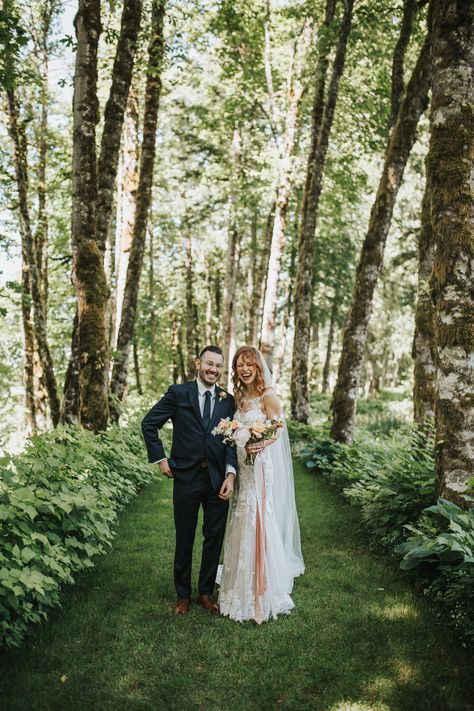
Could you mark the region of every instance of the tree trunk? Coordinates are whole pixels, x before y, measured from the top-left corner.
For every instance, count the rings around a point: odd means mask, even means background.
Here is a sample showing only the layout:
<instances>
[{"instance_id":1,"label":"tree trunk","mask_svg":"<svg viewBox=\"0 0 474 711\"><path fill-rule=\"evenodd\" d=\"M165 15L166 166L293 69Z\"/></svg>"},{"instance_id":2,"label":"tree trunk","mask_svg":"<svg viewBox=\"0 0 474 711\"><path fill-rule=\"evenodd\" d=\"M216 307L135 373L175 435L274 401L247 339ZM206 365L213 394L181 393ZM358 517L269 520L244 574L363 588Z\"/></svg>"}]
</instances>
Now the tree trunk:
<instances>
[{"instance_id":1,"label":"tree trunk","mask_svg":"<svg viewBox=\"0 0 474 711\"><path fill-rule=\"evenodd\" d=\"M97 243L104 251L112 212L114 190L117 174L122 129L132 75L138 36L140 28L142 8L142 0L124 0L120 33L117 45L112 74L112 82L104 114L104 123L98 167L97 228Z\"/></svg>"},{"instance_id":2,"label":"tree trunk","mask_svg":"<svg viewBox=\"0 0 474 711\"><path fill-rule=\"evenodd\" d=\"M237 230L236 224L232 224L228 242L226 262L226 272L224 284L224 305L222 327L222 339L224 358L224 366L221 380L223 387L227 387L230 371L231 346L233 339L235 314L234 305L236 297L236 291L237 273L239 257L239 242L240 236Z\"/></svg>"},{"instance_id":3,"label":"tree trunk","mask_svg":"<svg viewBox=\"0 0 474 711\"><path fill-rule=\"evenodd\" d=\"M148 228L149 239L149 317L150 339L150 385L153 393L157 393L158 387L158 376L157 349L156 340L158 321L157 323L156 300L155 294L156 288L154 266L154 236L152 226Z\"/></svg>"},{"instance_id":4,"label":"tree trunk","mask_svg":"<svg viewBox=\"0 0 474 711\"><path fill-rule=\"evenodd\" d=\"M473 108L474 84L474 5L467 0L438 3L432 0L433 26L432 61L432 102L429 152L427 162L431 207L431 222L434 236L435 252L432 282L435 312L436 360L438 376L436 399L436 470L440 494L463 504L462 494L467 491L474 469L474 288L474 193L473 174L474 152L474 112Z\"/></svg>"},{"instance_id":5,"label":"tree trunk","mask_svg":"<svg viewBox=\"0 0 474 711\"><path fill-rule=\"evenodd\" d=\"M414 384L413 397L415 422L422 425L427 421L434 418L435 393L436 381L434 332L434 309L429 288L429 280L432 272L434 257L434 245L430 211L430 192L427 182L422 205L421 227L418 242L418 290L415 317L415 330L413 344L414 372Z\"/></svg>"},{"instance_id":6,"label":"tree trunk","mask_svg":"<svg viewBox=\"0 0 474 711\"><path fill-rule=\"evenodd\" d=\"M25 396L25 410L27 429L30 434L36 434L37 430L35 385L34 372L34 358L35 354L34 331L32 319L29 273L28 261L25 247L22 243L22 288L21 299L22 319L24 342L24 354L23 377Z\"/></svg>"},{"instance_id":7,"label":"tree trunk","mask_svg":"<svg viewBox=\"0 0 474 711\"><path fill-rule=\"evenodd\" d=\"M406 51L412 33L413 23L417 10L418 0L403 0L403 13L401 27L399 37L394 52L392 65L391 84L391 109L388 127L390 131L394 125L398 114L403 97L404 85L404 63Z\"/></svg>"},{"instance_id":8,"label":"tree trunk","mask_svg":"<svg viewBox=\"0 0 474 711\"><path fill-rule=\"evenodd\" d=\"M247 289L248 297L248 307L245 331L246 337L245 342L252 345L256 344L257 337L256 330L256 318L257 306L255 300L255 291L258 269L258 257L259 253L258 246L258 207L255 205L253 210L250 233L250 251L248 269Z\"/></svg>"},{"instance_id":9,"label":"tree trunk","mask_svg":"<svg viewBox=\"0 0 474 711\"><path fill-rule=\"evenodd\" d=\"M141 384L139 363L138 356L138 350L137 339L138 338L134 337L133 342L133 353L134 369L136 385L137 390L139 395L143 395L143 392Z\"/></svg>"},{"instance_id":10,"label":"tree trunk","mask_svg":"<svg viewBox=\"0 0 474 711\"><path fill-rule=\"evenodd\" d=\"M116 275L115 284L115 320L113 341L113 347L116 347L119 329L121 322L126 280L135 219L137 195L139 178L139 111L137 94L132 85L128 100L124 124L122 156L118 182L118 208L117 213L119 217L116 233L115 268Z\"/></svg>"},{"instance_id":11,"label":"tree trunk","mask_svg":"<svg viewBox=\"0 0 474 711\"><path fill-rule=\"evenodd\" d=\"M314 245L317 215L322 188L325 163L337 99L340 79L344 68L348 38L350 33L354 0L347 0L342 21L325 105L324 93L330 48L327 37L334 15L334 2L328 2L326 7L325 28L319 48L320 70L313 105L312 136L303 201L301 230L298 247L298 266L296 282L295 311L295 328L293 346L291 392L291 409L293 417L298 421L307 423L309 416L308 370L314 271Z\"/></svg>"},{"instance_id":12,"label":"tree trunk","mask_svg":"<svg viewBox=\"0 0 474 711\"><path fill-rule=\"evenodd\" d=\"M96 220L97 174L95 137L98 120L97 79L97 49L101 28L99 0L79 0L79 8L75 20L77 43L73 104L72 222L73 282L76 290L78 307L79 402L79 421L82 426L95 432L106 428L108 419L108 347L106 321L108 289L104 268L103 247L97 240Z\"/></svg>"},{"instance_id":13,"label":"tree trunk","mask_svg":"<svg viewBox=\"0 0 474 711\"><path fill-rule=\"evenodd\" d=\"M187 357L187 379L191 381L195 372L195 361L199 354L199 346L197 342L199 331L197 319L197 312L194 300L193 288L194 282L193 261L191 237L187 237L185 245L185 274L186 296L186 335Z\"/></svg>"},{"instance_id":14,"label":"tree trunk","mask_svg":"<svg viewBox=\"0 0 474 711\"><path fill-rule=\"evenodd\" d=\"M361 364L365 348L374 290L383 265L384 249L394 207L406 163L416 138L416 130L420 116L426 108L429 85L429 39L428 35L410 80L394 127L389 140L381 178L370 217L368 231L363 244L357 268L351 306L346 327L344 331L342 351L338 371L338 377L332 400L333 421L330 434L336 441L347 443L352 441L354 431L357 397Z\"/></svg>"},{"instance_id":15,"label":"tree trunk","mask_svg":"<svg viewBox=\"0 0 474 711\"><path fill-rule=\"evenodd\" d=\"M323 369L322 382L322 393L326 393L329 388L329 382L330 364L332 351L334 340L335 325L338 306L337 301L337 293L334 298L331 310L330 321L325 361Z\"/></svg>"},{"instance_id":16,"label":"tree trunk","mask_svg":"<svg viewBox=\"0 0 474 711\"><path fill-rule=\"evenodd\" d=\"M251 345L257 346L260 341L260 336L262 313L263 302L265 298L268 269L273 229L274 215L276 206L274 201L268 214L265 226L262 249L259 260L254 273L254 281L250 311L250 332L252 335Z\"/></svg>"},{"instance_id":17,"label":"tree trunk","mask_svg":"<svg viewBox=\"0 0 474 711\"><path fill-rule=\"evenodd\" d=\"M52 423L55 427L59 423L60 404L52 359L48 344L46 322L46 315L41 288L40 276L37 264L36 248L32 231L28 200L28 172L27 141L24 126L19 123L19 115L15 89L12 84L7 89L9 120L9 130L13 146L13 159L19 199L20 220L22 241L22 249L28 263L28 276L31 295L35 335L47 389Z\"/></svg>"},{"instance_id":18,"label":"tree trunk","mask_svg":"<svg viewBox=\"0 0 474 711\"><path fill-rule=\"evenodd\" d=\"M79 327L78 310L76 306L72 329L71 340L71 353L66 371L63 392L63 402L60 419L61 424L77 424L79 416L80 390L79 383Z\"/></svg>"},{"instance_id":19,"label":"tree trunk","mask_svg":"<svg viewBox=\"0 0 474 711\"><path fill-rule=\"evenodd\" d=\"M134 227L124 297L122 315L117 342L118 355L114 363L111 386L111 391L115 397L116 402L121 403L125 395L128 371L129 354L134 332L140 277L142 268L148 216L150 206L156 148L155 144L158 113L161 90L161 72L164 49L163 29L165 9L165 2L161 0L153 0L151 31L148 53L148 62L143 129L143 137ZM119 409L114 405L112 415L115 422L119 419Z\"/></svg>"},{"instance_id":20,"label":"tree trunk","mask_svg":"<svg viewBox=\"0 0 474 711\"><path fill-rule=\"evenodd\" d=\"M230 360L232 356L231 350L234 334L235 312L234 308L236 297L237 274L240 236L237 213L238 209L239 180L241 157L241 139L239 130L236 126L233 133L232 146L232 174L230 204L230 226L226 257L226 270L225 274L221 341L224 358L224 366L221 378L224 387L227 387L229 376Z\"/></svg>"},{"instance_id":21,"label":"tree trunk","mask_svg":"<svg viewBox=\"0 0 474 711\"><path fill-rule=\"evenodd\" d=\"M281 158L273 224L270 256L267 274L260 345L260 349L270 368L272 367L278 290L282 260L286 239L286 223L288 207L292 187L294 154L296 138L296 131L300 108L305 86L303 82L303 68L312 40L313 35L310 23L306 22L294 46L294 52L288 80L288 88L287 107L283 140L283 146Z\"/></svg>"},{"instance_id":22,"label":"tree trunk","mask_svg":"<svg viewBox=\"0 0 474 711\"><path fill-rule=\"evenodd\" d=\"M288 332L293 306L293 291L295 271L296 251L296 245L294 237L291 246L291 252L289 270L285 292L285 306L281 329L280 337L275 359L273 373L273 382L278 386L282 372L287 348ZM298 219L299 211L296 212L296 234L298 234Z\"/></svg>"}]
</instances>

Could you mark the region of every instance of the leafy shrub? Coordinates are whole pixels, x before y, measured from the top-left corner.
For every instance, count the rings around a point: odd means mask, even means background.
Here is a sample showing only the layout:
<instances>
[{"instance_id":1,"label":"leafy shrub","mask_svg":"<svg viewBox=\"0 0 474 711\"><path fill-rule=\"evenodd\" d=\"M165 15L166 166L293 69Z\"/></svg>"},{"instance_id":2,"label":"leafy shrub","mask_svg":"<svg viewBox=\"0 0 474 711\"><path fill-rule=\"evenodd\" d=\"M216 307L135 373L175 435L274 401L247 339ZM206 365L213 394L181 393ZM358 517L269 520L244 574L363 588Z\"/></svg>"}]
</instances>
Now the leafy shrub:
<instances>
[{"instance_id":1,"label":"leafy shrub","mask_svg":"<svg viewBox=\"0 0 474 711\"><path fill-rule=\"evenodd\" d=\"M474 640L474 509L464 510L449 501L439 500L435 506L434 445L432 433L425 434L416 430L399 429L390 436L372 437L364 428L352 445L339 445L323 435L316 437L310 445L305 445L302 455L309 469L323 476L352 503L360 506L362 522L372 545L403 555L400 567L417 575L418 587L440 604L441 608L448 611L450 619L461 628L465 637Z\"/></svg>"},{"instance_id":2,"label":"leafy shrub","mask_svg":"<svg viewBox=\"0 0 474 711\"><path fill-rule=\"evenodd\" d=\"M112 540L118 511L135 496L142 485L151 481L157 470L145 463L143 444L138 428L120 429L115 427L96 436L79 428L64 427L31 439L26 450L18 456L1 458L0 463L0 643L6 646L19 646L30 625L46 618L50 607L59 604L61 584L73 582L73 574L93 566L93 558L104 551Z\"/></svg>"},{"instance_id":3,"label":"leafy shrub","mask_svg":"<svg viewBox=\"0 0 474 711\"><path fill-rule=\"evenodd\" d=\"M405 526L418 519L424 509L435 501L434 453L434 444L431 438L424 442L424 436L416 431L393 439L390 447L380 448L364 458L361 471L355 482L345 488L344 493L351 501L360 505L362 520L367 528L372 543L391 549L407 536Z\"/></svg>"},{"instance_id":4,"label":"leafy shrub","mask_svg":"<svg viewBox=\"0 0 474 711\"><path fill-rule=\"evenodd\" d=\"M404 556L400 566L407 571L416 569L427 592L435 598L439 604L448 609L452 619L463 631L468 638L474 640L474 509L464 510L448 500L439 499L436 505L427 508L426 512L436 517L434 525L422 518L418 526L410 525L405 528L413 534L396 548L396 552Z\"/></svg>"}]
</instances>

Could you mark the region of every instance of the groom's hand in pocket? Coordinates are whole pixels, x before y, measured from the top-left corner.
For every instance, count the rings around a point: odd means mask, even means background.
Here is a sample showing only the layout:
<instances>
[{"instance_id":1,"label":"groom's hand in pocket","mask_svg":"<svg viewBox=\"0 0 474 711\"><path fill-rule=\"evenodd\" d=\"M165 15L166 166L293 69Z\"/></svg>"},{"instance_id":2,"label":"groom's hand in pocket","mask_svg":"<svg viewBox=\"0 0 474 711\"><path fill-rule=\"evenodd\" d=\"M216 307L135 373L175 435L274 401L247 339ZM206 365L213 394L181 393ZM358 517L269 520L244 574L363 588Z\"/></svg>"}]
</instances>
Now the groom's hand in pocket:
<instances>
[{"instance_id":1,"label":"groom's hand in pocket","mask_svg":"<svg viewBox=\"0 0 474 711\"><path fill-rule=\"evenodd\" d=\"M173 478L173 474L171 470L167 459L164 459L159 462L159 466L161 473L165 475L168 478Z\"/></svg>"},{"instance_id":2,"label":"groom's hand in pocket","mask_svg":"<svg viewBox=\"0 0 474 711\"><path fill-rule=\"evenodd\" d=\"M219 498L225 501L229 499L232 495L234 487L235 474L229 473L225 479L223 483L219 492Z\"/></svg>"}]
</instances>

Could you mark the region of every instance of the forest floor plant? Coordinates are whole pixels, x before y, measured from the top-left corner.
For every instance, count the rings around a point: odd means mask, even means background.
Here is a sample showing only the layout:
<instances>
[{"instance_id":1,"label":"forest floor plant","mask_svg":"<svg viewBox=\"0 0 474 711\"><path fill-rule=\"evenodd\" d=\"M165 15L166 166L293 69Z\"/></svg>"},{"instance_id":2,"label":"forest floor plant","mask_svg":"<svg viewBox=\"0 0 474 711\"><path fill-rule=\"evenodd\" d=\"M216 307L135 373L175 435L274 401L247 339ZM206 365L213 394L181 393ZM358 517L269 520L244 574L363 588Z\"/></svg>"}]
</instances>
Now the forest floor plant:
<instances>
[{"instance_id":1,"label":"forest floor plant","mask_svg":"<svg viewBox=\"0 0 474 711\"><path fill-rule=\"evenodd\" d=\"M333 442L324 430L314 431L312 440L308 428L304 433L305 443L299 451L308 469L323 476L352 503L359 506L362 524L372 548L404 556L400 567L414 575L416 587L438 603L438 614L455 623L465 640L474 641L474 509L466 511L451 503L437 498L434 469L434 443L432 435L403 425L392 430L389 437L383 431L375 436L368 427L359 430L359 435L351 445L343 445Z\"/></svg>"},{"instance_id":2,"label":"forest floor plant","mask_svg":"<svg viewBox=\"0 0 474 711\"><path fill-rule=\"evenodd\" d=\"M52 607L60 603L64 585L73 583L75 573L94 566L94 558L105 551L113 538L118 511L134 497L142 485L151 481L156 474L156 470L144 463L142 438L137 427L125 429L112 428L98 435L76 427L63 427L32 439L22 455L2 457L0 464L0 646L19 646L31 625L45 619Z\"/></svg>"}]
</instances>

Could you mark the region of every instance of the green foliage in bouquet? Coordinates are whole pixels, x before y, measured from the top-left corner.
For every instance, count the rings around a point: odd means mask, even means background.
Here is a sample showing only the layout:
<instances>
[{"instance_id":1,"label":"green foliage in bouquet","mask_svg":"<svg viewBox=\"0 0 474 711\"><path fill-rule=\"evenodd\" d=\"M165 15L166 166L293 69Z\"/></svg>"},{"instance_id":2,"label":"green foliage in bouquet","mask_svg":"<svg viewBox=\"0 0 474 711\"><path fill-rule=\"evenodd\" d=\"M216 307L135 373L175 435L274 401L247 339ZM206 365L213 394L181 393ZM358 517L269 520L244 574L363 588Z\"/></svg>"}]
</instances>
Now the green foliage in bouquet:
<instances>
[{"instance_id":1,"label":"green foliage in bouquet","mask_svg":"<svg viewBox=\"0 0 474 711\"><path fill-rule=\"evenodd\" d=\"M151 481L157 471L145 462L143 445L138 428L119 429L114 428L97 435L75 427L64 427L32 439L24 452L17 456L8 456L0 459L0 643L4 646L19 646L30 625L46 618L49 609L60 602L61 585L72 582L75 573L93 566L93 558L107 549L113 537L118 511L134 497L142 485Z\"/></svg>"}]
</instances>

